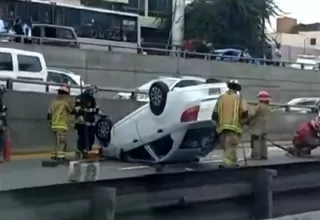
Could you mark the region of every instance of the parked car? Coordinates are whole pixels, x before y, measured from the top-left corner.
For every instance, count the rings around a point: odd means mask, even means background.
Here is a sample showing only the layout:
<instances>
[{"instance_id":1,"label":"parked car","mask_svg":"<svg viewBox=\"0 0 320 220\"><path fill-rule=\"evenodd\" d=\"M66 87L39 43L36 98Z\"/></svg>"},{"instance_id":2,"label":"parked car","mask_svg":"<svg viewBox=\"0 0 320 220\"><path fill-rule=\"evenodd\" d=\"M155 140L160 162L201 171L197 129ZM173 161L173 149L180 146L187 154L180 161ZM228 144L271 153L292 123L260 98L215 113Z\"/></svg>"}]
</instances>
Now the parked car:
<instances>
[{"instance_id":1,"label":"parked car","mask_svg":"<svg viewBox=\"0 0 320 220\"><path fill-rule=\"evenodd\" d=\"M161 81L165 83L168 87L170 91L191 86L205 84L207 80L203 78L199 77L188 76L176 77L167 77L163 76L152 80L142 85L137 88L138 93L136 99L137 101L142 102L148 102L149 100L148 93L150 88L153 83L157 81ZM131 95L131 93L127 93L121 92L114 96L114 99L130 99ZM221 81L217 79L216 79L210 78L212 79L207 79L210 81L216 83L221 83L224 85L226 84Z\"/></svg>"},{"instance_id":2,"label":"parked car","mask_svg":"<svg viewBox=\"0 0 320 220\"><path fill-rule=\"evenodd\" d=\"M79 47L78 38L74 28L65 26L58 25L44 24L33 24L32 27L32 37L37 37L42 39L32 39L32 43L47 45L57 46L68 47Z\"/></svg>"},{"instance_id":3,"label":"parked car","mask_svg":"<svg viewBox=\"0 0 320 220\"><path fill-rule=\"evenodd\" d=\"M216 146L217 135L215 133L215 124L211 118L214 107L220 94L228 89L226 83L211 83L194 85L171 90L169 84L162 80L156 80L151 83L147 96L150 101L141 107L137 109L113 125L112 121L106 117L99 120L96 126L96 135L102 147L100 152L102 157L112 157L127 161L137 161L149 163L183 162L194 161L209 154ZM172 83L177 82L172 79Z\"/></svg>"},{"instance_id":4,"label":"parked car","mask_svg":"<svg viewBox=\"0 0 320 220\"><path fill-rule=\"evenodd\" d=\"M59 84L65 84L73 86L84 87L85 85L80 75L78 75L70 71L64 69L56 68L48 68L48 74L47 81ZM74 95L75 96L80 94L81 92L81 88L70 88L70 95ZM49 93L57 93L59 86L49 86Z\"/></svg>"},{"instance_id":5,"label":"parked car","mask_svg":"<svg viewBox=\"0 0 320 220\"><path fill-rule=\"evenodd\" d=\"M213 51L213 54L215 58L215 60L219 61L236 62L243 62L252 63L256 63L256 62L253 58L249 59L244 59L244 51L239 49L236 49L231 48L227 49L218 49ZM249 55L248 53L249 57L252 57Z\"/></svg>"},{"instance_id":6,"label":"parked car","mask_svg":"<svg viewBox=\"0 0 320 220\"><path fill-rule=\"evenodd\" d=\"M287 111L303 113L310 113L314 112L315 107L319 104L320 98L316 97L298 97L300 98L295 98L287 102L288 107L281 107L273 109L274 113L276 111L286 112ZM305 108L302 106L306 106ZM289 106L293 106L294 107L291 107Z\"/></svg>"},{"instance_id":7,"label":"parked car","mask_svg":"<svg viewBox=\"0 0 320 220\"><path fill-rule=\"evenodd\" d=\"M44 58L42 54L40 53L23 50L17 49L0 47L0 78L7 78L36 81L46 82L47 78L47 66ZM14 82L13 85L13 90L20 91L29 91L44 92L45 90L45 85L40 85L24 83L20 83ZM4 85L6 82L2 80L0 84Z\"/></svg>"}]
</instances>

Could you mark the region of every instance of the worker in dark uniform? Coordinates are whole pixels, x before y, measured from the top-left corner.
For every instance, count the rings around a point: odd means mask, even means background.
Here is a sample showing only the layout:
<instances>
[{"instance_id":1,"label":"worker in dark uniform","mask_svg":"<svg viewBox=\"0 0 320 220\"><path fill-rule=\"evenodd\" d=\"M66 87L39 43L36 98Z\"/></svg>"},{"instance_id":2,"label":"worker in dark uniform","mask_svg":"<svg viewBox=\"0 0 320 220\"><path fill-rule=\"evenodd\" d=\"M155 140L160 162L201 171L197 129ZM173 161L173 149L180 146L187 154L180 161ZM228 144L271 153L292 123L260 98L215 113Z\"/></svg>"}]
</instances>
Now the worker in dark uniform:
<instances>
[{"instance_id":1,"label":"worker in dark uniform","mask_svg":"<svg viewBox=\"0 0 320 220\"><path fill-rule=\"evenodd\" d=\"M302 123L294 135L292 142L293 146L288 149L289 153L295 156L310 156L312 150L320 146L320 122L317 120L310 120L312 121Z\"/></svg>"},{"instance_id":2,"label":"worker in dark uniform","mask_svg":"<svg viewBox=\"0 0 320 220\"><path fill-rule=\"evenodd\" d=\"M268 151L267 147L266 138L268 126L271 110L269 106L270 100L271 98L268 92L264 91L260 91L257 96L259 102L255 109L255 110L251 116L249 116L248 120L248 124L250 128L251 132L251 159L258 160L266 160L268 157Z\"/></svg>"},{"instance_id":3,"label":"worker in dark uniform","mask_svg":"<svg viewBox=\"0 0 320 220\"><path fill-rule=\"evenodd\" d=\"M220 96L216 104L213 112L212 119L217 122L217 132L219 133L220 143L223 150L223 167L234 167L238 166L237 159L236 149L240 141L242 133L242 127L244 119L247 119L248 113L246 105L238 93L241 91L241 85L236 80L232 80L228 82L228 86L229 90L225 93Z\"/></svg>"},{"instance_id":4,"label":"worker in dark uniform","mask_svg":"<svg viewBox=\"0 0 320 220\"><path fill-rule=\"evenodd\" d=\"M68 86L61 86L58 90L58 94L56 98L52 102L48 111L47 118L49 122L50 126L55 138L55 145L52 151L51 160L64 160L66 155L65 149L67 144L67 136L69 124L69 118L73 111L72 107L69 102L69 98L70 92Z\"/></svg>"},{"instance_id":5,"label":"worker in dark uniform","mask_svg":"<svg viewBox=\"0 0 320 220\"><path fill-rule=\"evenodd\" d=\"M4 86L0 86L0 161L3 162L4 160L4 148L6 143L7 135L7 130L8 126L7 119L7 107L3 102L3 95L6 91L6 90Z\"/></svg>"},{"instance_id":6,"label":"worker in dark uniform","mask_svg":"<svg viewBox=\"0 0 320 220\"><path fill-rule=\"evenodd\" d=\"M75 102L75 117L76 121L75 128L77 131L78 136L76 158L78 159L87 158L88 152L92 150L92 147L95 141L95 119L96 115L102 115L103 113L99 108L94 97L94 96L98 91L98 87L91 85L86 88L84 92L77 96Z\"/></svg>"}]
</instances>

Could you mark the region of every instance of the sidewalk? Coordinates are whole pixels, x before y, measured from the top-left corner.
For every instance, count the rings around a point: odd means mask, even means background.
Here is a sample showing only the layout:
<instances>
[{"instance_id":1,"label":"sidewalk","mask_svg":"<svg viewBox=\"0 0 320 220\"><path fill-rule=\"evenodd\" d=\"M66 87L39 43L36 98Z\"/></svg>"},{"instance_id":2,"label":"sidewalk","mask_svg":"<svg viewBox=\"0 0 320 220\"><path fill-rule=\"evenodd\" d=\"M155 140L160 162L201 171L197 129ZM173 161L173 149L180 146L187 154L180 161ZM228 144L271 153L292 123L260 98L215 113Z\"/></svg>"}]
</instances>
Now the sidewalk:
<instances>
[{"instance_id":1,"label":"sidewalk","mask_svg":"<svg viewBox=\"0 0 320 220\"><path fill-rule=\"evenodd\" d=\"M21 160L34 159L49 158L51 153L50 148L30 148L26 149L20 148L18 148L13 150L12 160ZM291 141L275 141L275 143L276 143L283 146L289 146L291 145ZM70 149L67 154L68 156L72 156L73 153L74 155L74 148L70 148ZM244 142L243 145L245 148L249 148L250 146L249 142ZM268 147L272 147L274 146L269 143L268 142ZM96 144L93 149L98 148L98 147ZM242 147L241 143L239 147Z\"/></svg>"}]
</instances>

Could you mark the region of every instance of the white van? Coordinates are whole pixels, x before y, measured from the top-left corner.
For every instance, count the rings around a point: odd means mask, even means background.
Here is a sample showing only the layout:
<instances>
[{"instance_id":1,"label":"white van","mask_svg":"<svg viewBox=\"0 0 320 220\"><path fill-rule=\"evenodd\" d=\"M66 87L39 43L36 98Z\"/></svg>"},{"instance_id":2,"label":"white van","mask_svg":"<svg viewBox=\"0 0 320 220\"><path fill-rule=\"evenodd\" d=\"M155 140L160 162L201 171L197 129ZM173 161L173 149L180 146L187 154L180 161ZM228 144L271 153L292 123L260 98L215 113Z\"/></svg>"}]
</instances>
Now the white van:
<instances>
[{"instance_id":1,"label":"white van","mask_svg":"<svg viewBox=\"0 0 320 220\"><path fill-rule=\"evenodd\" d=\"M47 76L47 68L45 60L41 53L33 52L22 50L10 48L6 48L0 47L0 78L7 78L27 80L36 81L46 82ZM41 85L22 83L13 83L13 90L22 91L30 91L45 92L45 86ZM0 79L0 84L5 84L6 82Z\"/></svg>"}]
</instances>

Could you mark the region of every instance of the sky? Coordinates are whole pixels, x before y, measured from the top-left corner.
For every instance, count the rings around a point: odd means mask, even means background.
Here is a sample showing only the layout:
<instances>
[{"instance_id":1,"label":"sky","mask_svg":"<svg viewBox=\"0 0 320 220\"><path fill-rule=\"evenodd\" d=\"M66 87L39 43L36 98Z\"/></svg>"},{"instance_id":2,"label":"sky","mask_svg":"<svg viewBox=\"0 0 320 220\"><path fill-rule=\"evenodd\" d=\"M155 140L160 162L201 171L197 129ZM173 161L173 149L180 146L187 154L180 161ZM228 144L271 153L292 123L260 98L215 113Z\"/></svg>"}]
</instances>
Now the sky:
<instances>
[{"instance_id":1,"label":"sky","mask_svg":"<svg viewBox=\"0 0 320 220\"><path fill-rule=\"evenodd\" d=\"M320 22L320 17L319 13L320 7L320 0L275 0L275 1L278 5L286 14L282 15L283 16L285 15L290 17L297 18L298 19L298 23L307 23ZM275 31L276 25L276 18L272 18L271 21L271 27L266 27L271 31Z\"/></svg>"}]
</instances>

